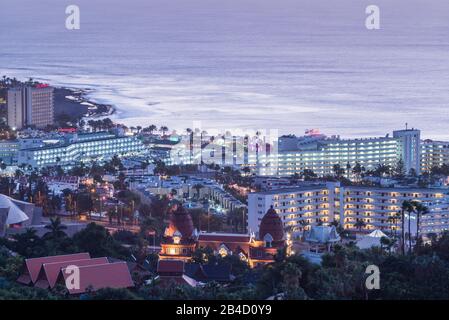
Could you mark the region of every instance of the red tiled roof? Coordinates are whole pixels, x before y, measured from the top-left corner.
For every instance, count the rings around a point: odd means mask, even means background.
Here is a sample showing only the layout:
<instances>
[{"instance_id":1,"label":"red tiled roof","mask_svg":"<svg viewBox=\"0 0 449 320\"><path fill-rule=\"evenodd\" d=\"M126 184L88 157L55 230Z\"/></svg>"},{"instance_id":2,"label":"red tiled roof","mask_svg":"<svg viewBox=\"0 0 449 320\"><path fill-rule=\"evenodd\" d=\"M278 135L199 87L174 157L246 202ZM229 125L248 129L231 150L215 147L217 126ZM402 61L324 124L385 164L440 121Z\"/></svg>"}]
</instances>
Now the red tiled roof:
<instances>
[{"instance_id":1,"label":"red tiled roof","mask_svg":"<svg viewBox=\"0 0 449 320\"><path fill-rule=\"evenodd\" d=\"M270 234L274 242L279 242L283 240L284 236L283 222L280 217L273 208L272 205L262 219L259 228L259 239L264 240L265 235Z\"/></svg>"},{"instance_id":2,"label":"red tiled roof","mask_svg":"<svg viewBox=\"0 0 449 320\"><path fill-rule=\"evenodd\" d=\"M171 216L171 224L173 224L174 228L180 232L183 238L191 238L194 230L194 227L192 218L190 214L185 208L180 205L181 206L178 206L176 210Z\"/></svg>"},{"instance_id":3,"label":"red tiled roof","mask_svg":"<svg viewBox=\"0 0 449 320\"><path fill-rule=\"evenodd\" d=\"M208 247L214 250L214 251L218 251L222 245L227 246L225 247L234 253L238 253L242 251L246 254L249 250L250 246L249 242L238 242L216 241L208 241L200 240L198 243L200 248L201 247Z\"/></svg>"},{"instance_id":4,"label":"red tiled roof","mask_svg":"<svg viewBox=\"0 0 449 320\"><path fill-rule=\"evenodd\" d=\"M134 285L131 275L127 266L126 262L117 262L115 263L111 263L98 265L82 266L79 269L80 284L79 289L68 289L70 294L78 294L86 292L89 287L94 291L104 288L124 288L133 287ZM65 272L65 268L61 270L60 275L65 282L71 274Z\"/></svg>"},{"instance_id":5,"label":"red tiled roof","mask_svg":"<svg viewBox=\"0 0 449 320\"><path fill-rule=\"evenodd\" d=\"M220 235L221 234L200 234L198 238L199 241L213 241L220 242L224 243L235 242L249 243L250 239L250 235L228 235L224 234Z\"/></svg>"},{"instance_id":6,"label":"red tiled roof","mask_svg":"<svg viewBox=\"0 0 449 320\"><path fill-rule=\"evenodd\" d=\"M241 250L246 253L249 251L251 236L243 234L242 235L236 234L200 234L198 238L198 243L200 247L209 247L215 250L219 250L220 246L224 245L230 250L235 253L237 253Z\"/></svg>"},{"instance_id":7,"label":"red tiled roof","mask_svg":"<svg viewBox=\"0 0 449 320\"><path fill-rule=\"evenodd\" d=\"M37 280L35 286L43 288L49 288L47 287L53 288L56 283L61 269L66 267L70 265L74 265L79 267L84 266L104 264L110 263L106 257L102 257L100 258L66 261L50 263L45 263L43 264Z\"/></svg>"},{"instance_id":8,"label":"red tiled roof","mask_svg":"<svg viewBox=\"0 0 449 320\"><path fill-rule=\"evenodd\" d=\"M53 256L34 258L26 259L25 262L26 269L24 273L19 277L18 281L25 284L29 284L30 282L35 283L37 279L42 266L45 263L50 263L68 261L87 259L91 259L89 253L77 253L75 254Z\"/></svg>"},{"instance_id":9,"label":"red tiled roof","mask_svg":"<svg viewBox=\"0 0 449 320\"><path fill-rule=\"evenodd\" d=\"M32 283L30 275L26 273L23 274L18 277L17 282L27 285L30 285L28 284Z\"/></svg>"},{"instance_id":10,"label":"red tiled roof","mask_svg":"<svg viewBox=\"0 0 449 320\"><path fill-rule=\"evenodd\" d=\"M181 260L160 260L158 261L157 272L160 273L184 273L184 262Z\"/></svg>"}]
</instances>

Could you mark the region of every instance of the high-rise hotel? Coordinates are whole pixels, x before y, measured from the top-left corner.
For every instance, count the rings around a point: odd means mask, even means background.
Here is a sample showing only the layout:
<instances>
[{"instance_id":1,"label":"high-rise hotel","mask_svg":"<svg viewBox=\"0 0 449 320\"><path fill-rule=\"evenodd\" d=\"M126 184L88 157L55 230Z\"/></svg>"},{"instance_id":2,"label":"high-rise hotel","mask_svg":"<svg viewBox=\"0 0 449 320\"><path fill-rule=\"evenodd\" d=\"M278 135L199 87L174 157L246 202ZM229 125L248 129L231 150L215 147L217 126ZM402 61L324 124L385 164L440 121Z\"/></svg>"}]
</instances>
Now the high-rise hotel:
<instances>
[{"instance_id":1,"label":"high-rise hotel","mask_svg":"<svg viewBox=\"0 0 449 320\"><path fill-rule=\"evenodd\" d=\"M54 123L54 99L53 97L54 89L47 85L38 84L40 85L29 86L25 86L9 89L7 95L7 121L9 126L14 129L21 129L27 126L34 126L37 128L43 128Z\"/></svg>"},{"instance_id":2,"label":"high-rise hotel","mask_svg":"<svg viewBox=\"0 0 449 320\"><path fill-rule=\"evenodd\" d=\"M342 139L338 136L327 137L314 131L309 132L306 136L298 137L292 135L279 137L277 153L265 155L256 159L254 155L249 155L249 162L258 174L263 175L276 171L278 176L290 176L296 173L300 173L307 169L312 171L319 176L334 175L333 168L337 163L349 175L354 167L358 164L366 170L374 170L379 164L386 165L395 168L401 158L404 163L404 168L408 172L413 168L419 175L421 168L421 150L420 131L415 129L395 130L392 137L388 135L384 137L349 139ZM272 169L273 165L276 166L276 170ZM257 168L254 164L258 163Z\"/></svg>"},{"instance_id":3,"label":"high-rise hotel","mask_svg":"<svg viewBox=\"0 0 449 320\"><path fill-rule=\"evenodd\" d=\"M319 223L330 223L337 220L346 230L368 230L378 229L388 232L395 232L401 229L400 217L401 205L404 200L412 200L424 203L429 208L429 212L421 217L420 232L425 233L439 233L449 229L449 197L447 189L415 188L396 187L392 188L353 186L341 186L337 181L319 184L313 184L297 187L273 190L248 194L248 228L252 231L257 232L261 220L265 212L272 206L282 219L285 229L297 235ZM416 219L412 216L411 222L416 224ZM359 221L364 224L356 223Z\"/></svg>"}]
</instances>

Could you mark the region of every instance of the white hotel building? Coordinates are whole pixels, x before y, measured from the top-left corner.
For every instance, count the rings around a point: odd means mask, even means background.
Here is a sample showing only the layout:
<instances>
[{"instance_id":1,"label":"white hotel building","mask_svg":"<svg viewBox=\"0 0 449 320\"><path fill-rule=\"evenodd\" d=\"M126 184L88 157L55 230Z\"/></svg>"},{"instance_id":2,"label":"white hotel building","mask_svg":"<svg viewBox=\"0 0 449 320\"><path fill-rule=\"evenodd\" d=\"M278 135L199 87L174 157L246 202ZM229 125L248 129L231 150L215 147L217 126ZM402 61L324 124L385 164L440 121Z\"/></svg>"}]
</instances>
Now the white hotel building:
<instances>
[{"instance_id":1,"label":"white hotel building","mask_svg":"<svg viewBox=\"0 0 449 320\"><path fill-rule=\"evenodd\" d=\"M253 166L258 174L267 175L274 171L280 176L290 176L296 173L300 174L305 169L311 170L319 176L333 175L333 165L339 164L345 170L348 163L353 168L358 163L367 170L374 170L379 164L388 165L394 169L401 158L407 172L412 168L419 174L421 165L420 131L415 129L395 130L392 137L388 135L384 137L356 139L341 139L335 136L328 138L324 135L318 134L301 137L289 136L281 136L278 141L278 153L268 154L258 158L254 155L249 155L249 164ZM276 167L275 171L272 166Z\"/></svg>"},{"instance_id":2,"label":"white hotel building","mask_svg":"<svg viewBox=\"0 0 449 320\"><path fill-rule=\"evenodd\" d=\"M449 142L438 141L428 140L424 140L421 144L421 172L430 172L433 167L440 167L444 164L449 165Z\"/></svg>"},{"instance_id":3,"label":"white hotel building","mask_svg":"<svg viewBox=\"0 0 449 320\"><path fill-rule=\"evenodd\" d=\"M324 140L317 150L292 152L280 152L278 159L278 171L280 176L289 176L307 169L311 170L319 176L333 175L333 165L338 164L345 169L348 163L353 167L358 163L367 170L373 169L379 164L389 165L395 167L399 159L399 140L391 138L371 138L369 139L337 140Z\"/></svg>"},{"instance_id":4,"label":"white hotel building","mask_svg":"<svg viewBox=\"0 0 449 320\"><path fill-rule=\"evenodd\" d=\"M57 141L53 144L22 149L18 153L18 165L23 164L38 168L57 165L66 166L81 161L89 161L92 159L101 159L110 157L114 155L124 156L123 155L137 154L145 150L145 147L137 137L133 136L120 136L107 132L96 132L94 133L82 133L66 136L71 138L59 141Z\"/></svg>"},{"instance_id":5,"label":"white hotel building","mask_svg":"<svg viewBox=\"0 0 449 320\"><path fill-rule=\"evenodd\" d=\"M414 200L423 202L430 209L430 213L422 217L420 231L424 233L438 233L449 229L449 199L448 190L442 189L389 188L352 186L344 187L337 182L331 182L312 186L281 189L249 194L248 199L248 228L252 231L258 232L259 223L265 213L272 205L281 218L287 231L291 231L295 236L300 234L311 226L320 222L327 223L334 221L339 221L344 229L357 230L355 223L359 220L363 221L365 225L362 230L366 231L377 229L389 232L400 229L401 225L398 214L401 210L401 205L404 200Z\"/></svg>"},{"instance_id":6,"label":"white hotel building","mask_svg":"<svg viewBox=\"0 0 449 320\"><path fill-rule=\"evenodd\" d=\"M319 176L334 175L333 166L338 164L346 171L348 162L351 168L349 172L344 175L350 178L352 174L352 170L357 163L364 167L366 171L373 170L380 164L395 168L401 158L407 173L413 168L417 174L430 171L432 167L449 163L449 142L426 140L421 140L420 130L414 129L394 130L392 136L388 135L383 137L342 139L338 136L327 137L314 130L309 130L306 136L298 137L292 135L282 136L277 139L277 145L272 145L268 148L259 147L264 152L256 152L251 148L251 144L245 145L245 140L238 137L232 136L216 144L203 144L202 149L198 146L194 147L193 141L181 143L181 140L172 140L158 141L149 143L149 148L153 157L161 159L168 165L191 164L204 162L245 167L250 167L257 175L286 177L302 172L307 169L312 171ZM207 141L206 137L202 137L202 142ZM239 145L243 140L243 146Z\"/></svg>"}]
</instances>

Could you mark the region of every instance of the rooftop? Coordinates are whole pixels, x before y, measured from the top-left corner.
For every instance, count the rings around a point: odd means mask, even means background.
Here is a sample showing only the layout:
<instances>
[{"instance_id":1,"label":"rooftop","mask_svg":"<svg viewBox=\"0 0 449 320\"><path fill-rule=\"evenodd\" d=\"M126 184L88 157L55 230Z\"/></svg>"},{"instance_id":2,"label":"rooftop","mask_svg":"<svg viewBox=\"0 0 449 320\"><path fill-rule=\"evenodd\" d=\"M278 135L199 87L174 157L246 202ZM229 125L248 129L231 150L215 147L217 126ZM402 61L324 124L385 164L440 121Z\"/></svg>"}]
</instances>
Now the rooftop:
<instances>
[{"instance_id":1,"label":"rooftop","mask_svg":"<svg viewBox=\"0 0 449 320\"><path fill-rule=\"evenodd\" d=\"M86 292L90 289L95 291L104 288L124 288L133 287L134 284L126 262L117 262L115 263L110 263L94 265L82 266L79 267L79 277L80 283L79 288L68 288L70 294L78 294ZM66 280L70 277L71 273L66 271L66 269L61 269L60 277Z\"/></svg>"},{"instance_id":2,"label":"rooftop","mask_svg":"<svg viewBox=\"0 0 449 320\"><path fill-rule=\"evenodd\" d=\"M37 280L40 271L43 264L48 263L62 262L80 260L86 259L90 259L90 253L77 253L75 254L61 255L55 256L51 256L34 258L26 259L25 262L25 269L23 274L19 277L18 282L26 284L35 283Z\"/></svg>"},{"instance_id":3,"label":"rooftop","mask_svg":"<svg viewBox=\"0 0 449 320\"><path fill-rule=\"evenodd\" d=\"M132 138L132 136L120 136L112 135L113 134L102 137L100 136L96 138L88 139L76 140L72 142L65 141L52 145L40 147L35 147L31 148L23 149L23 151L35 151L48 150L62 148L73 145L89 143L91 142L104 141L112 140L127 139Z\"/></svg>"}]
</instances>

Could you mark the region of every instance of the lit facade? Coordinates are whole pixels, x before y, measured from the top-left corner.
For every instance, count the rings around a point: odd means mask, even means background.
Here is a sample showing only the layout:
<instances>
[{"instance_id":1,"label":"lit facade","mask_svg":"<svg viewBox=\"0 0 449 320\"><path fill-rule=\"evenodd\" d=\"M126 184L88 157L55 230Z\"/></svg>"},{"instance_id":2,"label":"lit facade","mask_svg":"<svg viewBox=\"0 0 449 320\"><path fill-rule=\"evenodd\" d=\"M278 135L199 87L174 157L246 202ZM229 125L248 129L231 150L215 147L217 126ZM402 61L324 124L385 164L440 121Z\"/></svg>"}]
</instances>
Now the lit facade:
<instances>
[{"instance_id":1,"label":"lit facade","mask_svg":"<svg viewBox=\"0 0 449 320\"><path fill-rule=\"evenodd\" d=\"M9 89L7 95L7 122L10 127L16 129L21 129L26 126L34 126L37 128L43 128L54 123L54 88L46 85L37 85L35 86L27 86Z\"/></svg>"},{"instance_id":2,"label":"lit facade","mask_svg":"<svg viewBox=\"0 0 449 320\"><path fill-rule=\"evenodd\" d=\"M287 189L282 189L249 194L248 201L248 226L250 231L257 232L261 220L265 211L272 205L282 219L285 229L290 231L295 235L301 234L305 230L309 230L311 226L320 223L330 223L334 221L339 221L344 229L355 231L360 229L356 226L356 221L363 221L365 225L359 230L364 231L378 229L393 232L401 228L399 214L403 200L413 200L423 202L431 211L421 219L420 228L425 232L441 232L449 229L449 196L446 189L381 188L374 188L353 186L343 187L335 182L325 184Z\"/></svg>"},{"instance_id":3,"label":"lit facade","mask_svg":"<svg viewBox=\"0 0 449 320\"><path fill-rule=\"evenodd\" d=\"M374 170L378 164L383 164L395 167L400 158L399 147L399 140L392 138L373 138L371 139L331 140L325 140L320 145L318 150L311 150L292 152L293 151L280 152L278 156L278 171L280 176L287 176L302 172L307 169L311 170L319 176L334 175L333 166L339 164L345 171L348 162L352 169L358 163L367 170Z\"/></svg>"},{"instance_id":4,"label":"lit facade","mask_svg":"<svg viewBox=\"0 0 449 320\"><path fill-rule=\"evenodd\" d=\"M53 96L54 90L52 87L46 86L39 86L37 87L27 87L25 90L26 97L27 113L26 120L28 125L33 125L37 128L44 128L48 125L54 125L54 100Z\"/></svg>"},{"instance_id":5,"label":"lit facade","mask_svg":"<svg viewBox=\"0 0 449 320\"><path fill-rule=\"evenodd\" d=\"M433 167L440 167L444 164L449 164L449 142L437 141L428 140L424 140L421 145L421 172L430 172Z\"/></svg>"},{"instance_id":6,"label":"lit facade","mask_svg":"<svg viewBox=\"0 0 449 320\"><path fill-rule=\"evenodd\" d=\"M18 158L18 164L24 164L39 168L54 165L67 165L74 162L85 161L95 158L102 158L114 155L125 155L143 152L144 146L140 140L133 136L118 136L108 133L95 133L91 134L80 134L73 140L51 146L47 146L20 150Z\"/></svg>"},{"instance_id":7,"label":"lit facade","mask_svg":"<svg viewBox=\"0 0 449 320\"><path fill-rule=\"evenodd\" d=\"M14 141L2 140L4 141L0 141L0 160L9 165L13 163L17 160L17 156L19 151L19 143L18 141Z\"/></svg>"},{"instance_id":8,"label":"lit facade","mask_svg":"<svg viewBox=\"0 0 449 320\"><path fill-rule=\"evenodd\" d=\"M183 207L179 206L171 213L170 225L166 229L161 244L161 248L159 255L159 260L181 260L185 262L191 261L195 250L201 248L211 248L215 255L223 256L236 255L243 261L247 262L250 267L255 267L274 262L274 257L279 249L286 247L288 252L291 254L291 242L284 238L284 232L282 226L282 222L272 208L266 212L261 222L260 233L258 237L251 234L211 233L198 232L194 227L191 216Z\"/></svg>"},{"instance_id":9,"label":"lit facade","mask_svg":"<svg viewBox=\"0 0 449 320\"><path fill-rule=\"evenodd\" d=\"M21 129L25 124L25 103L23 95L23 90L20 88L13 88L8 90L7 95L7 120L8 126L14 129Z\"/></svg>"},{"instance_id":10,"label":"lit facade","mask_svg":"<svg viewBox=\"0 0 449 320\"><path fill-rule=\"evenodd\" d=\"M408 173L412 169L419 174L421 170L421 147L420 130L415 129L411 129L399 130L393 131L393 137L398 140L399 144L400 157L404 164L405 169Z\"/></svg>"},{"instance_id":11,"label":"lit facade","mask_svg":"<svg viewBox=\"0 0 449 320\"><path fill-rule=\"evenodd\" d=\"M302 137L288 136L278 137L278 152L269 154L257 155L253 154L248 157L248 163L259 175L270 175L289 176L299 174L305 170L311 170L319 176L334 175L333 166L338 164L345 171L345 176L350 179L353 175L352 170L357 163L367 171L372 170L381 164L394 168L402 158L406 172L413 168L419 175L421 166L420 145L420 130L411 129L394 131L391 138L388 134L384 137L359 139L342 139L338 136L327 137L323 135L307 135ZM351 168L347 170L348 163Z\"/></svg>"}]
</instances>

